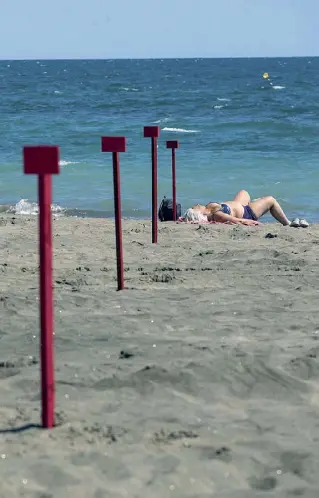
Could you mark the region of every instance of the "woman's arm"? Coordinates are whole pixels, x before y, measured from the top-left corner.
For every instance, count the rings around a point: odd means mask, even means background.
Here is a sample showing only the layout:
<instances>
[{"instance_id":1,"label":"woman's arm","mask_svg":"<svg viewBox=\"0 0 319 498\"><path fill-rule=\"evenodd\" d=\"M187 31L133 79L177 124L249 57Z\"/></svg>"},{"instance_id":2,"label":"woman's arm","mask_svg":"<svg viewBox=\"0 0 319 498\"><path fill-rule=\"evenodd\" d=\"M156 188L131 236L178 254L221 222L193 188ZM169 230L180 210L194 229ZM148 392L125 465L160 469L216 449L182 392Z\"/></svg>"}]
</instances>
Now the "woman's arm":
<instances>
[{"instance_id":1,"label":"woman's arm","mask_svg":"<svg viewBox=\"0 0 319 498\"><path fill-rule=\"evenodd\" d=\"M226 214L220 211L219 211L212 214L208 215L208 221L215 221L221 223L244 224L242 225L260 225L261 223L257 221L245 219L236 218L236 217Z\"/></svg>"}]
</instances>

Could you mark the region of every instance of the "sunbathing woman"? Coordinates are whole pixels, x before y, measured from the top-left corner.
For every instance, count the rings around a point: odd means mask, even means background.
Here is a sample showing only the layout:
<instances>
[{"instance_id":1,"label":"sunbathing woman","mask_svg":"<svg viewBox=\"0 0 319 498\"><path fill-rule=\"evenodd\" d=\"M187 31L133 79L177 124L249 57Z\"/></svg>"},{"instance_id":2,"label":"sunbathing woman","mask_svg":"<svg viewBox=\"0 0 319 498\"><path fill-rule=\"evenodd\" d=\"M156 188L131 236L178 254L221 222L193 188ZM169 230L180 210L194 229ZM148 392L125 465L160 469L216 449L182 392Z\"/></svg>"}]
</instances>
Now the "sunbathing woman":
<instances>
[{"instance_id":1,"label":"sunbathing woman","mask_svg":"<svg viewBox=\"0 0 319 498\"><path fill-rule=\"evenodd\" d=\"M187 210L183 218L188 221L197 221L201 222L208 221L213 221L221 223L227 223L249 225L260 225L258 219L268 212L280 223L285 226L302 227L309 227L307 220L295 218L292 222L288 219L277 200L273 197L267 196L251 201L250 197L247 191L241 189L236 195L233 200L221 203L211 202L205 206L198 204Z\"/></svg>"}]
</instances>

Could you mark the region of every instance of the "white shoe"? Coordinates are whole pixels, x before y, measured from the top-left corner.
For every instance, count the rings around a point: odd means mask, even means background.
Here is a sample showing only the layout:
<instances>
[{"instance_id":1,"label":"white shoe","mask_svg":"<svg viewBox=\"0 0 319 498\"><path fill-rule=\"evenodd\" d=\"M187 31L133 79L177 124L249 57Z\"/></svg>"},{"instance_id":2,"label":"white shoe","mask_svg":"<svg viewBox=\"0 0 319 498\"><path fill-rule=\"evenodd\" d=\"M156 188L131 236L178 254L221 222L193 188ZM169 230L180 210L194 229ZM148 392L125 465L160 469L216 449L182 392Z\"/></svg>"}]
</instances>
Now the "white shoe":
<instances>
[{"instance_id":1,"label":"white shoe","mask_svg":"<svg viewBox=\"0 0 319 498\"><path fill-rule=\"evenodd\" d=\"M304 219L300 219L299 224L300 227L305 228L309 227L309 223Z\"/></svg>"},{"instance_id":2,"label":"white shoe","mask_svg":"<svg viewBox=\"0 0 319 498\"><path fill-rule=\"evenodd\" d=\"M300 227L300 222L299 218L297 218L293 219L290 223L290 226L293 227ZM303 221L305 221L304 219Z\"/></svg>"}]
</instances>

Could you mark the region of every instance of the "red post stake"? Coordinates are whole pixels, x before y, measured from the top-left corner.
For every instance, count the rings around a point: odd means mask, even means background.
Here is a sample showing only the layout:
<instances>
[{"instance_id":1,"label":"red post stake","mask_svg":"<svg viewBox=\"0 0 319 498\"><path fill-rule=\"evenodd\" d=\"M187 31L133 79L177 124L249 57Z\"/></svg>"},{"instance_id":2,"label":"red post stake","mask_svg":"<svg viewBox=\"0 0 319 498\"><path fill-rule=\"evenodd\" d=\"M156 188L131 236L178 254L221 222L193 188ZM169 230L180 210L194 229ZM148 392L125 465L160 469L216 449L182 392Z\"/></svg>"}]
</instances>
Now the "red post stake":
<instances>
[{"instance_id":1,"label":"red post stake","mask_svg":"<svg viewBox=\"0 0 319 498\"><path fill-rule=\"evenodd\" d=\"M124 289L124 274L123 257L121 211L120 175L119 153L126 151L126 137L101 137L101 148L102 152L112 152L113 164L113 175L114 197L115 222L116 238L117 269L117 275L118 289L119 291Z\"/></svg>"},{"instance_id":2,"label":"red post stake","mask_svg":"<svg viewBox=\"0 0 319 498\"><path fill-rule=\"evenodd\" d=\"M176 175L175 154L175 149L180 147L179 146L179 142L177 141L168 141L167 140L166 145L167 148L172 150L172 190L173 210L173 219L175 222L177 217L176 214Z\"/></svg>"},{"instance_id":3,"label":"red post stake","mask_svg":"<svg viewBox=\"0 0 319 498\"><path fill-rule=\"evenodd\" d=\"M40 343L41 371L42 403L42 427L51 429L54 425L55 393L54 370L53 334L54 318L52 285L52 218L51 214L52 192L52 174L59 174L59 148L56 146L25 146L23 150L24 162L24 174L38 174L39 225L40 280L40 315L41 337Z\"/></svg>"},{"instance_id":4,"label":"red post stake","mask_svg":"<svg viewBox=\"0 0 319 498\"><path fill-rule=\"evenodd\" d=\"M158 239L158 234L157 211L157 139L160 134L160 127L156 126L144 126L144 138L152 138L152 243L157 243Z\"/></svg>"}]
</instances>

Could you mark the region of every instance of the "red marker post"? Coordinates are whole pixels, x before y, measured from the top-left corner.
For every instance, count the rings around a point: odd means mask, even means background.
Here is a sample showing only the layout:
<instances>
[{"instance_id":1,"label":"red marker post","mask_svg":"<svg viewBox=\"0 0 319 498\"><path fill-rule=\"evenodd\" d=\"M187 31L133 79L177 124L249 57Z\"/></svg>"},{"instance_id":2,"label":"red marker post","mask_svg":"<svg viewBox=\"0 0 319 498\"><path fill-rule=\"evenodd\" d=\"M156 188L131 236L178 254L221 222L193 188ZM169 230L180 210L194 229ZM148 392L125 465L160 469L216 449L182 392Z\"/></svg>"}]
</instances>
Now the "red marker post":
<instances>
[{"instance_id":1,"label":"red marker post","mask_svg":"<svg viewBox=\"0 0 319 498\"><path fill-rule=\"evenodd\" d=\"M51 214L52 192L52 174L59 174L59 148L56 146L25 146L23 150L24 164L24 174L38 174L39 225L40 280L40 315L41 337L40 346L41 368L42 406L42 426L45 428L52 428L54 424L55 391L54 374L53 333L54 312L53 308L52 277L52 219Z\"/></svg>"},{"instance_id":2,"label":"red marker post","mask_svg":"<svg viewBox=\"0 0 319 498\"><path fill-rule=\"evenodd\" d=\"M166 145L167 148L172 150L172 190L173 210L173 220L176 221L176 175L175 154L175 149L180 147L179 146L179 142L177 141L168 141L167 140Z\"/></svg>"},{"instance_id":3,"label":"red marker post","mask_svg":"<svg viewBox=\"0 0 319 498\"><path fill-rule=\"evenodd\" d=\"M123 254L122 238L121 207L120 178L119 152L126 152L126 137L101 137L101 148L102 152L112 152L113 162L113 174L114 196L115 221L116 235L117 272L118 290L124 290L124 277Z\"/></svg>"},{"instance_id":4,"label":"red marker post","mask_svg":"<svg viewBox=\"0 0 319 498\"><path fill-rule=\"evenodd\" d=\"M152 243L157 243L158 237L157 209L157 139L160 134L160 127L156 126L144 126L144 138L152 138Z\"/></svg>"}]
</instances>

